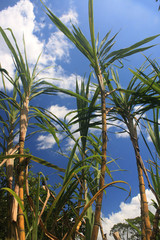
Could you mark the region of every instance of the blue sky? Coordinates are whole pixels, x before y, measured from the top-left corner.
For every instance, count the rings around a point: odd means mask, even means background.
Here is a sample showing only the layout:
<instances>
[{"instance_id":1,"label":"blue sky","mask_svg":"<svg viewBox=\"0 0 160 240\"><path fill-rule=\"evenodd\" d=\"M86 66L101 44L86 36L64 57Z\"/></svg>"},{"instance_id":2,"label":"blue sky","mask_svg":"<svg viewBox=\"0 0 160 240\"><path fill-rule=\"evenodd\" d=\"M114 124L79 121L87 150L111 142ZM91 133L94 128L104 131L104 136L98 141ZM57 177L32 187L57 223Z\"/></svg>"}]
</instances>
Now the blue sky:
<instances>
[{"instance_id":1,"label":"blue sky","mask_svg":"<svg viewBox=\"0 0 160 240\"><path fill-rule=\"evenodd\" d=\"M42 9L42 5L39 0L0 0L0 23L2 28L11 27L22 50L23 48L22 38L24 33L26 44L28 59L31 64L35 62L41 51L42 53L40 60L40 67L51 66L43 75L63 79L55 82L60 86L74 91L76 78L80 80L84 75L89 73L89 63L78 51L53 25ZM135 0L114 0L110 1L102 0L94 1L95 23L96 34L100 33L101 40L109 30L112 30L111 36L120 31L117 37L116 49L127 47L140 40L153 35L159 34L160 18L160 14L158 11L158 4L153 0L147 0L143 1ZM128 182L131 186L132 190L132 194L127 203L123 203L127 195L126 193L112 188L109 190L104 198L102 213L104 219L104 225L107 232L108 226L119 221L122 221L121 216L125 218L134 217L139 214L137 205L139 204L137 174L134 153L128 136L120 134L117 138L114 134L109 134L108 151L108 155L114 158L118 158L118 163L122 169L128 170L124 172L114 172L115 179L122 179ZM72 22L80 27L89 40L88 14L88 1L84 0L79 1L73 0L46 0L45 3L69 28ZM60 156L55 152L57 148L52 137L47 135L41 135L32 137L35 143L34 147L28 140L27 146L30 147L32 154L37 156L46 158L52 161L54 160L54 164L65 165ZM33 103L51 110L62 119L69 110L75 109L75 102L67 97L62 96L60 97L42 97ZM139 67L144 61L142 54L138 54L123 61L125 65L124 69L119 71L121 85L126 86L131 78L131 74L127 68ZM12 75L14 71L14 66L8 50L0 35L0 61L3 67ZM158 59L160 50L160 46L159 45L146 52L146 55ZM140 137L140 143L142 158L148 161L149 155ZM65 147L72 146L72 142L67 141ZM160 39L156 39L152 44L159 44ZM53 177L51 169L46 172ZM7 84L8 90L11 90L11 86ZM150 191L148 191L149 199L151 196ZM0 89L3 85L0 81ZM105 225L105 220L109 224ZM110 215L109 219L105 219Z\"/></svg>"}]
</instances>

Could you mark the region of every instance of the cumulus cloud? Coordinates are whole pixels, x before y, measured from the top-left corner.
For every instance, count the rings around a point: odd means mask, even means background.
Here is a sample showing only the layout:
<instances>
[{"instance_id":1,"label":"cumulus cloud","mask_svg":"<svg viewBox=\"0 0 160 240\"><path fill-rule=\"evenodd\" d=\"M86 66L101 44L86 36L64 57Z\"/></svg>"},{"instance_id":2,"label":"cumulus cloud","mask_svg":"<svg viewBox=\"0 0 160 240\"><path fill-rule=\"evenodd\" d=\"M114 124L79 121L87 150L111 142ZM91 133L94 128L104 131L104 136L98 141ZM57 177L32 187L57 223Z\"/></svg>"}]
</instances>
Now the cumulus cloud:
<instances>
[{"instance_id":1,"label":"cumulus cloud","mask_svg":"<svg viewBox=\"0 0 160 240\"><path fill-rule=\"evenodd\" d=\"M37 140L39 143L37 144L37 148L38 150L42 149L40 150L48 149L52 148L56 143L56 142L52 135L50 134L46 135L40 135L37 139ZM59 134L57 134L57 136L60 140L61 139L61 135Z\"/></svg>"},{"instance_id":2,"label":"cumulus cloud","mask_svg":"<svg viewBox=\"0 0 160 240\"><path fill-rule=\"evenodd\" d=\"M56 142L51 134L46 134L48 135L40 135L37 139L38 142L37 147L39 149L49 149L53 147L56 143ZM66 115L70 112L74 111L73 109L69 109L64 106L60 106L56 104L49 107L48 110L49 111L55 115L57 117L62 120L63 120ZM75 142L70 138L68 138L66 139L65 148L68 149L72 148ZM78 124L75 124L70 127L70 131L73 132L78 128ZM69 121L75 114L76 113L71 113L73 114L69 114L66 118L66 121ZM65 136L65 134L60 133L62 134L57 134L57 138L58 136L59 140L62 140ZM79 137L79 133L75 133L74 136L77 139ZM55 124L57 128L58 130L59 128L58 124Z\"/></svg>"},{"instance_id":3,"label":"cumulus cloud","mask_svg":"<svg viewBox=\"0 0 160 240\"><path fill-rule=\"evenodd\" d=\"M69 138L67 138L67 142L65 146L66 150L67 150L70 149L68 150L72 149L75 143L75 141L73 139ZM73 125L72 125L70 130L72 131L70 132L73 132L78 129L79 125L78 127L78 123L77 123ZM73 134L74 138L77 139L80 137L80 133L78 132L77 132Z\"/></svg>"},{"instance_id":4,"label":"cumulus cloud","mask_svg":"<svg viewBox=\"0 0 160 240\"><path fill-rule=\"evenodd\" d=\"M42 52L39 62L40 67L44 67L52 65L54 67L47 68L41 73L41 77L45 78L60 79L65 79L60 81L55 80L54 84L58 85L61 87L69 89L74 89L76 80L77 78L78 80L82 77L71 74L66 76L65 71L60 65L57 64L57 60L69 61L70 49L74 47L71 44L59 30L54 32L46 39L39 38L35 33L43 29L45 25L43 18L41 18L40 22L37 22L33 4L30 0L19 0L13 7L9 7L0 12L0 20L2 28L11 28L16 38L19 47L23 53L23 33L25 38L28 61L30 65L35 64L38 56ZM0 60L2 67L6 69L13 78L14 75L14 66L10 52L7 47L1 36L0 37L1 44L0 49ZM43 149L52 148L56 143L52 135L40 135L37 140L38 144L38 149ZM65 24L70 27L71 23L78 24L78 14L74 10L69 10L68 13L63 14L60 18ZM49 110L53 112L56 116L62 119L70 110L66 109L63 105L62 107L55 105L56 106L51 106ZM8 89L12 89L12 85L8 83L6 85ZM62 136L58 135L56 136L62 139ZM0 83L0 88L2 88L2 83ZM9 30L7 35L10 36Z\"/></svg>"},{"instance_id":5,"label":"cumulus cloud","mask_svg":"<svg viewBox=\"0 0 160 240\"><path fill-rule=\"evenodd\" d=\"M71 23L75 25L79 24L78 23L78 15L76 11L74 9L74 12L71 8L67 14L63 14L60 18L60 19L63 23L67 25L71 25Z\"/></svg>"},{"instance_id":6,"label":"cumulus cloud","mask_svg":"<svg viewBox=\"0 0 160 240\"><path fill-rule=\"evenodd\" d=\"M108 123L108 130L110 131L111 129L111 132L113 128L115 133L116 133L116 137L119 138L128 138L129 136L126 125L121 121L119 120L114 120L114 122L113 122L109 120Z\"/></svg>"},{"instance_id":7,"label":"cumulus cloud","mask_svg":"<svg viewBox=\"0 0 160 240\"><path fill-rule=\"evenodd\" d=\"M56 142L52 135L46 135L48 136L40 135L37 139L38 143L39 142L37 146L38 149L48 149L53 147L53 146Z\"/></svg>"},{"instance_id":8,"label":"cumulus cloud","mask_svg":"<svg viewBox=\"0 0 160 240\"><path fill-rule=\"evenodd\" d=\"M130 202L131 203L127 203L121 202L120 205L120 211L116 213L113 213L113 212L107 217L103 217L103 221L102 221L104 232L105 233L109 236L109 233L114 224L121 223L125 222L125 219L131 218L136 218L134 217L140 216L140 196L138 193L138 195L132 198ZM154 208L151 204L151 200L154 199L155 201L155 198L151 191L147 189L146 192L147 198L149 205L149 210L154 213L155 212ZM114 239L112 236L108 238L111 240L115 240ZM99 240L101 239L100 234L99 236Z\"/></svg>"},{"instance_id":9,"label":"cumulus cloud","mask_svg":"<svg viewBox=\"0 0 160 240\"><path fill-rule=\"evenodd\" d=\"M65 115L74 110L70 109L69 109L64 106L60 106L57 104L55 105L53 105L48 108L48 112L49 111L58 117L58 118L63 119L64 119Z\"/></svg>"},{"instance_id":10,"label":"cumulus cloud","mask_svg":"<svg viewBox=\"0 0 160 240\"><path fill-rule=\"evenodd\" d=\"M128 131L128 129L125 123L119 120L110 121L109 119L108 124L108 129L110 129L114 128L114 129L116 133L116 137L119 138L128 138L130 137ZM135 106L133 111L134 113L137 112L137 113L134 118L139 120L139 118L144 117L147 115L145 114L142 115L138 113L141 110L142 106L140 105L136 105L138 106ZM139 137L140 133L140 128L143 132L143 128L142 130L140 123L139 126L137 128L137 134ZM134 119L134 124L135 122L135 121Z\"/></svg>"},{"instance_id":11,"label":"cumulus cloud","mask_svg":"<svg viewBox=\"0 0 160 240\"><path fill-rule=\"evenodd\" d=\"M4 10L0 11L0 17L1 27L4 29L8 28L8 27L12 29L17 41L21 51L23 52L23 34L25 38L26 46L28 61L31 65L35 64L40 53L42 53L41 57L39 61L39 66L43 68L44 67L53 65L53 67L46 69L41 76L42 77L58 78L65 79L63 83L59 81L55 82L60 86L65 85L66 88L74 87L73 79L75 83L76 75L72 74L68 76L66 75L64 70L61 66L57 64L57 60L69 61L69 50L74 47L72 45L59 30L54 32L47 38L38 37L38 34L34 34L42 29L46 26L42 17L38 23L36 20L36 15L34 11L34 7L33 3L29 0L19 0L15 5ZM14 66L11 55L6 45L1 36L0 37L1 44L0 49L0 62L3 68L7 70L12 77L14 76ZM78 23L78 14L74 11L69 9L68 13L61 16L61 20L70 27L70 20L74 23ZM11 89L11 86L8 82L7 85L8 89ZM2 83L0 83L0 88L2 88ZM8 32L8 36L10 35Z\"/></svg>"},{"instance_id":12,"label":"cumulus cloud","mask_svg":"<svg viewBox=\"0 0 160 240\"><path fill-rule=\"evenodd\" d=\"M34 26L34 22L35 18L33 10L33 4L28 0L22 0L16 3L13 7L9 7L5 9L0 12L0 19L1 27L4 28L11 28L13 31L16 37L19 46L22 51L23 45L23 34L25 34L26 42L26 48L31 50L29 51L35 54L30 54L30 58L34 57L37 51L39 54L42 49L42 44L38 40L33 34ZM12 77L14 73L14 67L10 52L9 51L1 36L0 37L1 46L0 49L0 62L3 68L7 68L6 69ZM8 85L9 89L12 86ZM10 35L9 33L8 31L8 35Z\"/></svg>"},{"instance_id":13,"label":"cumulus cloud","mask_svg":"<svg viewBox=\"0 0 160 240\"><path fill-rule=\"evenodd\" d=\"M62 32L58 31L56 32L54 32L49 39L48 43L46 44L46 48L47 52L51 52L49 53L51 54L55 57L60 60L65 57L65 61L69 62L69 52L70 48L74 47L70 44Z\"/></svg>"},{"instance_id":14,"label":"cumulus cloud","mask_svg":"<svg viewBox=\"0 0 160 240\"><path fill-rule=\"evenodd\" d=\"M58 83L60 87L67 89L71 89L73 91L75 89L76 83L76 79L78 82L83 78L79 75L76 75L72 73L73 74L71 74L68 76L65 74L63 78L63 80Z\"/></svg>"},{"instance_id":15,"label":"cumulus cloud","mask_svg":"<svg viewBox=\"0 0 160 240\"><path fill-rule=\"evenodd\" d=\"M45 44L45 49L46 53L48 53L59 60L63 60L62 59L67 62L69 62L70 58L69 50L73 48L73 44L72 46L71 41L70 43L62 32L58 30L51 34L51 35L46 45ZM76 11L70 10L69 10L67 14L63 14L60 18L60 19L66 26L70 28L71 27L71 23L74 24L78 24L78 15Z\"/></svg>"},{"instance_id":16,"label":"cumulus cloud","mask_svg":"<svg viewBox=\"0 0 160 240\"><path fill-rule=\"evenodd\" d=\"M20 0L17 4L12 7L8 7L7 9L1 11L0 13L0 17L1 27L4 28L11 28L15 35L19 46L22 51L23 47L23 42L22 40L24 35L26 43L26 47L28 51L28 57L30 62L34 62L42 50L43 48L43 44L34 34L34 30L36 22L35 21L35 17L33 4L28 0ZM3 42L3 47L2 44L0 50L8 53L6 45ZM1 59L1 62L3 62L3 59Z\"/></svg>"}]
</instances>

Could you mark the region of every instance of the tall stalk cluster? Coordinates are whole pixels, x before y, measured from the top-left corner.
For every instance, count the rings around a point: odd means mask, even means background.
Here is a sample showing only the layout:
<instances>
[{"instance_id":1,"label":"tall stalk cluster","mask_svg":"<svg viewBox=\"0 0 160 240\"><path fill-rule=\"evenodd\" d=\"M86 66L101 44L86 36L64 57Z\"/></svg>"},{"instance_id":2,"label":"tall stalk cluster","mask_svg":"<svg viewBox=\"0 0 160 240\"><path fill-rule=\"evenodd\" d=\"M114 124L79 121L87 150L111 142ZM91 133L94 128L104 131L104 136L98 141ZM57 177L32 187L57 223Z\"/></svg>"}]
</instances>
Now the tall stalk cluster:
<instances>
[{"instance_id":1,"label":"tall stalk cluster","mask_svg":"<svg viewBox=\"0 0 160 240\"><path fill-rule=\"evenodd\" d=\"M73 33L46 7L47 11L47 15L49 16L51 20L75 45L80 51L89 61L95 73L98 84L100 90L101 106L102 141L102 149L101 170L99 182L99 189L102 189L105 183L106 162L107 162L106 156L107 148L107 116L106 111L107 113L106 102L106 93L109 93L107 86L109 74L108 74L110 67L115 61L147 49L150 47L138 48L148 42L152 40L157 36L150 38L145 39L127 48L122 49L112 52L111 50L115 43L114 40L117 34L115 35L109 40L108 39L110 32L108 32L98 47L98 44L95 39L94 27L93 6L93 0L89 0L89 25L91 42L92 46L83 34L81 30L73 25ZM103 196L103 192L97 197L96 202L94 224L92 232L92 235L91 239L96 240L98 236L98 233L100 225L100 219L101 211Z\"/></svg>"},{"instance_id":2,"label":"tall stalk cluster","mask_svg":"<svg viewBox=\"0 0 160 240\"><path fill-rule=\"evenodd\" d=\"M95 37L93 6L93 0L88 0L90 40L86 38L80 29L73 25L72 32L45 6L47 14L52 21L88 60L92 69L87 84L82 79L81 86L76 81L76 92L59 88L48 81L40 78L37 68L39 56L31 72L27 57L25 42L23 38L24 50L22 54L20 50L13 32L9 29L11 40L0 26L0 32L13 57L16 71L15 79L11 78L6 70L0 67L4 89L4 92L0 92L0 108L5 114L8 124L1 116L2 131L5 144L0 143L3 153L0 166L6 164L6 170L7 188L3 189L8 191L8 238L21 240L30 239L60 239L67 240L80 238L85 239L97 240L100 229L103 240L105 236L101 220L101 216L104 190L119 183L127 183L123 181L114 181L108 166L109 162L107 158L107 128L110 123L115 124L117 120L123 122L129 135L135 154L139 183L139 188L141 200L141 240L156 239L158 232L158 221L160 205L159 182L159 176L158 165L155 164L155 175L152 162L150 171L153 185L151 183L140 152L137 133L137 129L140 125L140 119L135 118L137 114L141 114L141 118L149 109L155 108L159 111L158 105L160 92L159 83L159 76L160 68L155 62L147 59L152 69L152 73L148 75L144 74L145 69L141 68L136 71L131 70L133 77L125 90L121 88L118 76L112 67L115 62L134 54L148 49L153 46L142 47L154 39L159 35L147 38L129 47L118 50L111 51L115 43L116 34L109 39L110 30L99 44L99 33L96 39ZM26 153L25 148L28 127L32 116L34 120L33 126L44 132L50 133L60 148L60 142L57 136L58 131L74 141L74 146L68 155L61 152L62 156L68 159L68 166L64 169L45 160ZM73 117L67 122L60 119L54 114L45 109L29 106L32 99L42 94L54 94L58 92L65 93L77 99L77 109L66 116L66 117L74 113ZM34 197L29 194L28 165L30 160L34 161L57 170L62 180L61 188L58 193L53 193L46 184L46 180L42 173L38 173L36 193ZM147 200L145 190L144 175L150 188L155 195L157 200L155 204L156 212L153 224L153 228L150 220ZM148 131L158 153L159 146L158 119L154 116L154 131L147 118ZM13 84L13 97L8 96L5 85L5 79ZM97 82L92 95L90 91L92 72ZM100 137L93 133L92 128L100 130ZM28 217L25 202L26 198L30 209ZM106 174L111 178L111 182L105 184ZM19 142L15 146L14 139L19 133ZM75 131L71 130L72 125L79 123ZM135 110L138 105L142 105L139 110ZM78 131L79 139L74 137ZM30 219L31 214L33 217L30 226ZM95 201L95 208L91 207ZM16 131L18 125L20 129Z\"/></svg>"}]
</instances>

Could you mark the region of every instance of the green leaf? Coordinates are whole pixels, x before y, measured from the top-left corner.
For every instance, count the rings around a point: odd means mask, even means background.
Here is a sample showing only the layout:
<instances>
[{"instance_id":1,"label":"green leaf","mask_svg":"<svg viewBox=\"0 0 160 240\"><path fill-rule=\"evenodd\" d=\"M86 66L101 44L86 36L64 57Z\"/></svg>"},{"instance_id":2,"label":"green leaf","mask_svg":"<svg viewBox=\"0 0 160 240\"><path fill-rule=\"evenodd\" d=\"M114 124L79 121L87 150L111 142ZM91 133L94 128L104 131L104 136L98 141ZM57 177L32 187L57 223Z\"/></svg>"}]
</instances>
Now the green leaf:
<instances>
[{"instance_id":1,"label":"green leaf","mask_svg":"<svg viewBox=\"0 0 160 240\"><path fill-rule=\"evenodd\" d=\"M94 58L96 58L96 54L95 41L94 27L94 23L93 10L93 0L89 0L89 7L88 5L89 13L89 19L90 33L92 45L94 56Z\"/></svg>"},{"instance_id":2,"label":"green leaf","mask_svg":"<svg viewBox=\"0 0 160 240\"><path fill-rule=\"evenodd\" d=\"M75 152L78 144L79 139L78 139L75 144L71 152L71 154L69 158L69 163L68 161L67 167L65 173L64 179L63 182L63 186L65 184L69 177L69 174L73 163L74 157Z\"/></svg>"},{"instance_id":3,"label":"green leaf","mask_svg":"<svg viewBox=\"0 0 160 240\"><path fill-rule=\"evenodd\" d=\"M141 236L141 232L139 228L135 225L131 223L128 219L125 219L125 221L127 221L130 226L137 231L140 236Z\"/></svg>"},{"instance_id":4,"label":"green leaf","mask_svg":"<svg viewBox=\"0 0 160 240\"><path fill-rule=\"evenodd\" d=\"M84 208L82 212L78 218L77 219L73 227L66 238L66 240L70 240L73 233L74 231L75 233L75 230L78 224L82 219L86 213L86 212L88 209L93 203L97 198L102 191L104 191L104 189L109 187L117 183L122 183L129 184L123 181L114 181L112 182L108 184L107 184L100 189L92 198Z\"/></svg>"},{"instance_id":5,"label":"green leaf","mask_svg":"<svg viewBox=\"0 0 160 240\"><path fill-rule=\"evenodd\" d=\"M30 159L45 166L50 167L56 170L61 172L65 172L65 169L59 167L47 161L45 161L45 160L34 156L30 154L26 154L22 155L23 154L19 155L21 154L16 154L12 155L8 155L6 156L4 155L5 156L1 155L0 157L0 160L12 158L16 158L23 157L27 159Z\"/></svg>"}]
</instances>

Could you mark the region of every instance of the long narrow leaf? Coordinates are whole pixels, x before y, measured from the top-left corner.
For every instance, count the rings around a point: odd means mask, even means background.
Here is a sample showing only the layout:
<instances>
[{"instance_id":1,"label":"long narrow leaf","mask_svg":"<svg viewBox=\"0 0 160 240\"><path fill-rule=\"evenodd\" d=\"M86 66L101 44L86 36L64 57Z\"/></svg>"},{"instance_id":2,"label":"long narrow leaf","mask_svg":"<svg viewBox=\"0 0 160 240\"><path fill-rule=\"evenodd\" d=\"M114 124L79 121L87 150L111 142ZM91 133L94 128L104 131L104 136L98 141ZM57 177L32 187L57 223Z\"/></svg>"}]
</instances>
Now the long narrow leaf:
<instances>
[{"instance_id":1,"label":"long narrow leaf","mask_svg":"<svg viewBox=\"0 0 160 240\"><path fill-rule=\"evenodd\" d=\"M97 198L102 191L104 191L104 189L117 183L123 183L128 184L127 182L119 180L120 181L114 181L108 184L107 184L100 189L92 198L84 208L82 212L78 218L77 219L72 229L69 233L67 237L66 236L65 240L70 240L73 233L75 231L78 224L82 219L84 216L89 207L90 207Z\"/></svg>"}]
</instances>

